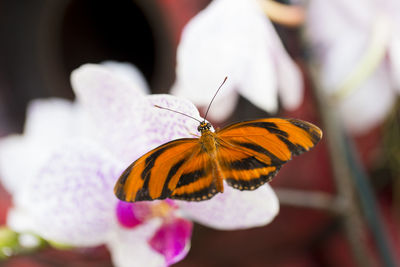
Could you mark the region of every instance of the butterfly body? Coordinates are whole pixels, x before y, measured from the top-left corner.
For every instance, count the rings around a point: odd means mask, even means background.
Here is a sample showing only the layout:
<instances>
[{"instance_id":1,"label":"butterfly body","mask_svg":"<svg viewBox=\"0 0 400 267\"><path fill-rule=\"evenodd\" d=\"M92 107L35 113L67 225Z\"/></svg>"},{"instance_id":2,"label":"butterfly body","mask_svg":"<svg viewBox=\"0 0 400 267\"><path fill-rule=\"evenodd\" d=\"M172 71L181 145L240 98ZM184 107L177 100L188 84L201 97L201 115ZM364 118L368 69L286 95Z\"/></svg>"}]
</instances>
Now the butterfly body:
<instances>
[{"instance_id":1,"label":"butterfly body","mask_svg":"<svg viewBox=\"0 0 400 267\"><path fill-rule=\"evenodd\" d=\"M200 123L198 130L202 135L198 138L185 138L172 141L162 145L150 151L131 164L122 174L115 187L115 194L121 200L130 202L168 198L192 201L198 201L210 199L216 194L224 191L224 181L229 185L239 190L253 190L272 179L284 163L291 159L292 155L297 155L307 151L317 143L322 137L322 131L313 124L299 120L289 119L272 118L247 121L233 124L215 132L211 132L211 125L204 121Z\"/></svg>"}]
</instances>

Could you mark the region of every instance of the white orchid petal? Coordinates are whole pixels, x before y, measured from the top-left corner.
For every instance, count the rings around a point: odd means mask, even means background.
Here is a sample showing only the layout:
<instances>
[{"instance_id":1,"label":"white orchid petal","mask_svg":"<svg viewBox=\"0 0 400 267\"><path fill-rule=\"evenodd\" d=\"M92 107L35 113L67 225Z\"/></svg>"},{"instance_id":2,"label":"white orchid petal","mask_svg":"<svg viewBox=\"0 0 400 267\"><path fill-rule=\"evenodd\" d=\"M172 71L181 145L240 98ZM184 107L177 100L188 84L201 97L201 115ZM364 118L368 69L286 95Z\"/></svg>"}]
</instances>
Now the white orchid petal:
<instances>
[{"instance_id":1,"label":"white orchid petal","mask_svg":"<svg viewBox=\"0 0 400 267\"><path fill-rule=\"evenodd\" d=\"M236 107L237 103L239 99L239 95L237 92L232 90L222 95L217 95L212 103L208 115L207 113L207 118L213 121L216 121L221 122L226 120L234 111ZM208 108L208 104L207 106L204 106L204 108Z\"/></svg>"},{"instance_id":2,"label":"white orchid petal","mask_svg":"<svg viewBox=\"0 0 400 267\"><path fill-rule=\"evenodd\" d=\"M126 79L127 83L129 83L133 85L137 85L137 88L143 92L145 94L149 94L150 90L146 81L144 77L140 71L137 67L131 64L126 62L109 61L105 61L100 64L104 66L105 66L112 71L116 75L117 75L123 79Z\"/></svg>"},{"instance_id":3,"label":"white orchid petal","mask_svg":"<svg viewBox=\"0 0 400 267\"><path fill-rule=\"evenodd\" d=\"M400 38L399 34L392 34L391 37L392 39L389 45L389 50L391 69L392 67L391 74L395 88L397 88L399 93L400 91Z\"/></svg>"},{"instance_id":4,"label":"white orchid petal","mask_svg":"<svg viewBox=\"0 0 400 267\"><path fill-rule=\"evenodd\" d=\"M25 210L19 207L13 207L8 211L7 216L7 225L12 229L17 232L21 233L28 232L32 233L36 232L38 228L36 224L32 219L31 215L28 210Z\"/></svg>"},{"instance_id":5,"label":"white orchid petal","mask_svg":"<svg viewBox=\"0 0 400 267\"><path fill-rule=\"evenodd\" d=\"M26 211L31 219L36 233L48 240L79 246L88 246L99 245L105 242L109 231L114 227L115 221L114 213L117 200L113 193L113 186L121 171L117 161L95 145L87 141L76 140L61 145L53 154L41 171L20 191L15 196L15 205L22 211ZM15 221L13 224L18 225Z\"/></svg>"},{"instance_id":6,"label":"white orchid petal","mask_svg":"<svg viewBox=\"0 0 400 267\"><path fill-rule=\"evenodd\" d=\"M76 133L76 122L78 119L78 112L76 106L70 101L62 99L53 98L49 99L35 100L30 102L27 111L27 118L24 129L24 133L27 135L31 142L43 143L50 147L58 144L59 140L73 137Z\"/></svg>"},{"instance_id":7,"label":"white orchid petal","mask_svg":"<svg viewBox=\"0 0 400 267\"><path fill-rule=\"evenodd\" d=\"M278 87L283 107L286 109L292 110L298 107L301 103L303 99L303 82L302 75L298 67L291 58L290 58L271 23L268 23L268 30L270 37L271 55L274 59L276 70Z\"/></svg>"},{"instance_id":8,"label":"white orchid petal","mask_svg":"<svg viewBox=\"0 0 400 267\"><path fill-rule=\"evenodd\" d=\"M258 107L270 112L276 111L278 106L277 95L277 76L284 76L280 72L289 70L289 75L285 77L291 81L282 81L285 101L289 107L295 106L301 99L299 91L299 75L294 64L288 63L288 55L282 57L283 47L277 47L276 42L280 43L279 39L272 26L262 12L257 2L253 0L215 0L186 25L177 52L177 80L171 92L179 96L187 97L197 105L206 107L223 77L228 76L228 80L222 89L218 97L233 102L225 105L229 107L235 104L236 99L225 96L232 96L232 91L236 90ZM209 117L226 118L227 114L217 115L211 113ZM287 92L289 87L294 85L294 93Z\"/></svg>"},{"instance_id":9,"label":"white orchid petal","mask_svg":"<svg viewBox=\"0 0 400 267\"><path fill-rule=\"evenodd\" d=\"M184 202L180 201L179 204L183 210L184 214L195 221L215 229L227 230L242 229L266 225L279 213L279 203L277 197L269 185L264 185L253 191L240 191L225 184L224 193L217 195L210 200L201 202Z\"/></svg>"},{"instance_id":10,"label":"white orchid petal","mask_svg":"<svg viewBox=\"0 0 400 267\"><path fill-rule=\"evenodd\" d=\"M31 177L32 173L36 173L39 167L48 155L45 153L37 153L31 149L32 145L25 140L22 136L17 135L13 135L0 140L0 181L9 193L14 194L24 186Z\"/></svg>"},{"instance_id":11,"label":"white orchid petal","mask_svg":"<svg viewBox=\"0 0 400 267\"><path fill-rule=\"evenodd\" d=\"M152 220L144 224L140 225L132 230L128 230L121 228L117 229L112 238L108 241L107 246L111 253L111 257L113 262L116 267L140 267L144 266L155 267L166 267L166 262L164 256L152 249L148 243L149 240L160 225L160 221L156 220Z\"/></svg>"}]
</instances>

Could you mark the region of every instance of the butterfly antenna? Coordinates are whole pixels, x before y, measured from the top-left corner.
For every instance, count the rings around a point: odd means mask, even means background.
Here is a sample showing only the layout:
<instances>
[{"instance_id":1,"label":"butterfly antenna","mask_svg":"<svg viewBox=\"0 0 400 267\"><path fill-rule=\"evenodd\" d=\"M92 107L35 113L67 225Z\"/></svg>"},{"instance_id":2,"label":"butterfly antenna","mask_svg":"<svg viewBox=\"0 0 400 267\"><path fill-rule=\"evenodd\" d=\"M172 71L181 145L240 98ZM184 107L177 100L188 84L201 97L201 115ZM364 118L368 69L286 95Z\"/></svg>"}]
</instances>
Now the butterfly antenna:
<instances>
[{"instance_id":1,"label":"butterfly antenna","mask_svg":"<svg viewBox=\"0 0 400 267\"><path fill-rule=\"evenodd\" d=\"M207 115L212 103L219 91L226 81L228 77L225 77L223 81L219 87L218 88L211 101L207 109L204 117L204 122L206 119Z\"/></svg>"},{"instance_id":2,"label":"butterfly antenna","mask_svg":"<svg viewBox=\"0 0 400 267\"><path fill-rule=\"evenodd\" d=\"M201 122L201 121L191 116L181 112L174 110L164 107L159 106L157 105L153 105L156 107L162 109L171 111L185 116L193 119L199 122L200 124Z\"/></svg>"}]
</instances>

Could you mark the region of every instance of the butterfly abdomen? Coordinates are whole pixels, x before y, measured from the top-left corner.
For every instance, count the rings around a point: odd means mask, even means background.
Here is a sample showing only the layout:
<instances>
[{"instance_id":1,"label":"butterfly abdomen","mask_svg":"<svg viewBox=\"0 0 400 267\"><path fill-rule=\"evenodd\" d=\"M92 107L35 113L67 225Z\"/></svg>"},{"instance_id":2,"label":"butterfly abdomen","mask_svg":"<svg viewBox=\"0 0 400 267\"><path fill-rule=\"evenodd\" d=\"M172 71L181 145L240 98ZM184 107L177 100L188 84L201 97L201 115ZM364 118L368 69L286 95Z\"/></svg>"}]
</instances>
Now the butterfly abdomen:
<instances>
[{"instance_id":1,"label":"butterfly abdomen","mask_svg":"<svg viewBox=\"0 0 400 267\"><path fill-rule=\"evenodd\" d=\"M208 154L210 158L210 162L212 166L212 170L213 182L215 185L218 192L223 192L224 190L223 185L223 181L224 177L222 172L221 167L217 158L217 152L218 154L217 148L218 144L217 143L216 134L210 131L211 130L205 130L207 131L203 131L199 141L204 152Z\"/></svg>"}]
</instances>

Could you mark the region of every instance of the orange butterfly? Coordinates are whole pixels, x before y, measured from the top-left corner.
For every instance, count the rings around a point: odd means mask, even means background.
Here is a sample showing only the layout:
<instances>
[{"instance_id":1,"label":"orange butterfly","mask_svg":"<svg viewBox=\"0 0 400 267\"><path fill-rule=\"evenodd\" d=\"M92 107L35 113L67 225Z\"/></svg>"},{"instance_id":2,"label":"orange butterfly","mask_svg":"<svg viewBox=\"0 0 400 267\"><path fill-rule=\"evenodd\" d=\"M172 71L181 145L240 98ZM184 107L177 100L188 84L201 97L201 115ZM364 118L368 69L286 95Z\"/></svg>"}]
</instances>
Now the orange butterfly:
<instances>
[{"instance_id":1,"label":"orange butterfly","mask_svg":"<svg viewBox=\"0 0 400 267\"><path fill-rule=\"evenodd\" d=\"M304 121L293 119L269 118L241 122L233 124L215 132L210 131L211 124L201 120L197 130L202 134L199 138L184 138L171 141L152 150L135 161L123 172L114 188L115 195L121 200L131 202L170 198L191 201L198 201L210 199L216 194L224 191L223 179L229 185L240 190L253 190L271 180L277 173L282 165L291 159L291 155L298 155L312 148L322 138L322 132L317 126ZM217 92L225 82L226 78L217 91ZM209 106L206 113L205 118L208 112Z\"/></svg>"}]
</instances>

